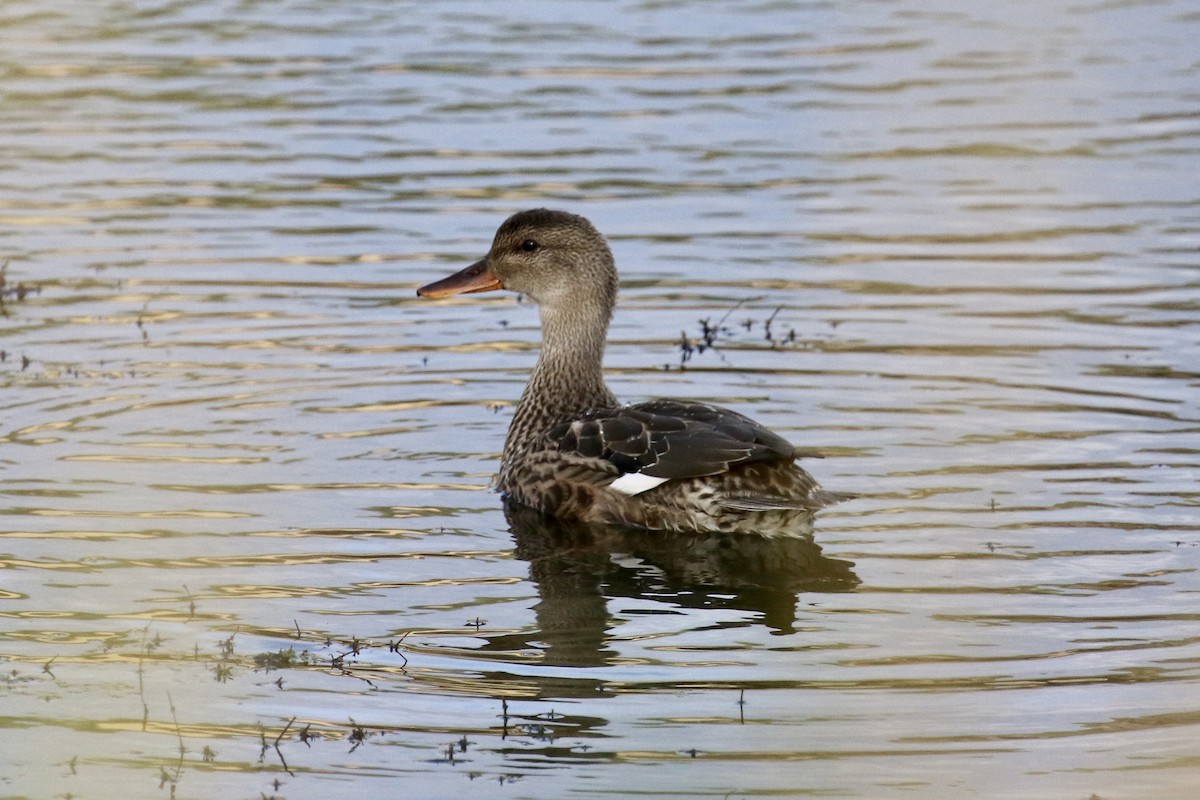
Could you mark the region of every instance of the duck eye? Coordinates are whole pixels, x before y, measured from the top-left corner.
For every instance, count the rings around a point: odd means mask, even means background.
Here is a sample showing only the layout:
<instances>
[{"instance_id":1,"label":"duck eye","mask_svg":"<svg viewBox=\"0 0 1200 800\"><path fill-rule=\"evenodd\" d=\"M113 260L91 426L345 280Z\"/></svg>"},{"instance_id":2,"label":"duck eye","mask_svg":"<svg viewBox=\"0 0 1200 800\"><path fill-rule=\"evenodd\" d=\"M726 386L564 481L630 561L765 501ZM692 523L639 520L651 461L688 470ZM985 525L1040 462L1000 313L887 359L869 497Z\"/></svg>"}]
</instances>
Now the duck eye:
<instances>
[{"instance_id":1,"label":"duck eye","mask_svg":"<svg viewBox=\"0 0 1200 800\"><path fill-rule=\"evenodd\" d=\"M530 239L525 239L521 245L521 249L526 252L533 252L539 249L540 245L536 240Z\"/></svg>"}]
</instances>

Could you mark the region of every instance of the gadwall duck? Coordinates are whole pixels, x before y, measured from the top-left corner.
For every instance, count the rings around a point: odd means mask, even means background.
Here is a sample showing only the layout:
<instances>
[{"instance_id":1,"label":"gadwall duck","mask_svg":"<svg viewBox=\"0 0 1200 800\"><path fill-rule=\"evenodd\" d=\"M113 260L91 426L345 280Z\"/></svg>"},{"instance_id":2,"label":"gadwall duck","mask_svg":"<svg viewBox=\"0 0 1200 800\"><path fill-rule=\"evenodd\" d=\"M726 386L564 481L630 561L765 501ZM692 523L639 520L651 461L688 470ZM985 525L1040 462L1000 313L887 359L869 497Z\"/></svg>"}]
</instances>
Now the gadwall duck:
<instances>
[{"instance_id":1,"label":"gadwall duck","mask_svg":"<svg viewBox=\"0 0 1200 800\"><path fill-rule=\"evenodd\" d=\"M505 443L496 487L513 500L552 516L596 524L617 524L657 530L787 533L790 521L843 498L825 491L794 461L801 453L787 440L737 412L700 402L663 399L621 406L604 381L602 359L618 285L614 259L605 239L586 218L560 211L537 209L516 213L501 225L486 257L458 273L420 288L417 295L432 298L503 289L525 294L539 305L543 339L541 354L517 406Z\"/></svg>"}]
</instances>

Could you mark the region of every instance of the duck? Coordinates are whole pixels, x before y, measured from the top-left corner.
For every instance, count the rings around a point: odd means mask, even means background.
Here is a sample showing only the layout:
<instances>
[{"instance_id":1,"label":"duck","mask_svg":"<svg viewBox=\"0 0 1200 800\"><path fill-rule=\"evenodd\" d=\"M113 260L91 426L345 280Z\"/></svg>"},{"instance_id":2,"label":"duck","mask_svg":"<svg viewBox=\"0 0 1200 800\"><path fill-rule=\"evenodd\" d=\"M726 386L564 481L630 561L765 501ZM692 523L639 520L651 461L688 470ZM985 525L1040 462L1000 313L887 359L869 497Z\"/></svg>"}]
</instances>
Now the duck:
<instances>
[{"instance_id":1,"label":"duck","mask_svg":"<svg viewBox=\"0 0 1200 800\"><path fill-rule=\"evenodd\" d=\"M517 212L501 224L485 257L456 273L418 288L419 297L434 299L504 289L526 296L539 307L543 346L517 405L505 441L495 488L510 500L552 517L591 525L631 527L656 531L785 534L790 530L811 531L804 518L847 497L826 491L795 461L814 452L796 447L787 439L739 412L708 403L682 399L656 399L621 405L604 380L603 357L618 290L618 273L608 241L585 217L562 211L540 208Z\"/></svg>"}]
</instances>

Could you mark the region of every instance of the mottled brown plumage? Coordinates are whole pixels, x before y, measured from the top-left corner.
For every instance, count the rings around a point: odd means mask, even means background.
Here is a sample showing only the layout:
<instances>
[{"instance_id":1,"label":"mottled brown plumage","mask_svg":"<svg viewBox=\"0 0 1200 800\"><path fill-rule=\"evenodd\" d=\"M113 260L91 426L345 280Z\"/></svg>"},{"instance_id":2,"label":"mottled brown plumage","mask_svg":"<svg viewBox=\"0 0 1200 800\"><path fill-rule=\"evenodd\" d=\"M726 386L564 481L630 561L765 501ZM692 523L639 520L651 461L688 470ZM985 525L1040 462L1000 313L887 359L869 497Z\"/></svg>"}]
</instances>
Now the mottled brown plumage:
<instances>
[{"instance_id":1,"label":"mottled brown plumage","mask_svg":"<svg viewBox=\"0 0 1200 800\"><path fill-rule=\"evenodd\" d=\"M657 400L621 407L603 380L602 356L617 289L617 273L608 243L584 217L539 208L515 214L500 226L487 257L454 275L421 288L417 293L430 298L502 288L526 294L540 306L544 348L519 402L505 444L497 488L513 499L550 515L602 524L620 524L659 530L787 533L799 514L810 513L840 498L822 490L811 476L794 463L800 453L787 440L735 411L697 402Z\"/></svg>"}]
</instances>

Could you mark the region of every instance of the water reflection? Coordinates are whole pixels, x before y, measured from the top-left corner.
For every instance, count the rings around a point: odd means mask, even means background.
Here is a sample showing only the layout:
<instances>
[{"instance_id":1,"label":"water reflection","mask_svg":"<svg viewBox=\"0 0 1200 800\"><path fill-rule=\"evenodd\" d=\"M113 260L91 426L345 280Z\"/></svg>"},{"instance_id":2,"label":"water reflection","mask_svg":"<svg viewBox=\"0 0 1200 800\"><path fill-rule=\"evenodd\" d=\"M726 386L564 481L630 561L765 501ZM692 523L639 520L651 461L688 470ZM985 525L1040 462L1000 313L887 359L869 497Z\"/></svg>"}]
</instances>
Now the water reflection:
<instances>
[{"instance_id":1,"label":"water reflection","mask_svg":"<svg viewBox=\"0 0 1200 800\"><path fill-rule=\"evenodd\" d=\"M595 527L553 519L518 504L505 502L505 514L516 545L516 556L529 562L531 580L536 583L539 599L534 607L537 631L533 636L543 650L543 663L560 666L596 666L609 663L617 654L609 645L612 622L607 606L610 597L645 598L686 609L725 609L751 612L775 633L784 634L795 631L797 599L799 593L848 591L860 584L851 562L827 557L812 537L812 515L797 520L808 535L797 537L764 537L711 533L676 534L610 527ZM516 646L530 647L529 635L492 639L488 647L509 650Z\"/></svg>"}]
</instances>

